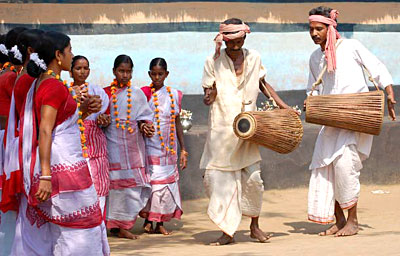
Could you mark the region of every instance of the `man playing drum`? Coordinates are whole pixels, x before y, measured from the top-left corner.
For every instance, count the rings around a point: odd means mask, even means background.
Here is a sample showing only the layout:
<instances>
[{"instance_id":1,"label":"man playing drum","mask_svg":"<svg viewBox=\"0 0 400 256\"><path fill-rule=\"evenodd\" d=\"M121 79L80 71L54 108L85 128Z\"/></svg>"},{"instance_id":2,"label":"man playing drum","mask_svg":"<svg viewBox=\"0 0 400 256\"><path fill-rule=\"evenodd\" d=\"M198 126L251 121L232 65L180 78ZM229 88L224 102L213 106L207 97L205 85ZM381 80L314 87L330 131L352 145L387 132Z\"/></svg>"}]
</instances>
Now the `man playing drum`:
<instances>
[{"instance_id":1,"label":"man playing drum","mask_svg":"<svg viewBox=\"0 0 400 256\"><path fill-rule=\"evenodd\" d=\"M262 65L259 53L255 51L242 48L246 37L246 33L250 33L250 28L239 19L233 18L225 21L221 24L219 33L215 39L216 45L215 54L207 59L205 63L202 84L204 91L204 104L210 105L209 118L209 126L207 139L200 164L200 169L206 169L204 177L204 185L210 201L207 213L212 221L223 231L222 236L212 245L223 245L235 242L233 237L240 223L242 215L251 216L250 236L262 242L268 241L269 237L259 227L258 221L262 203L262 196L264 188L260 173L260 156L258 146L238 139L233 132L233 123L235 116L244 111L256 111L256 100L260 89L266 96L268 92L260 85L261 78L280 108L290 108L278 96L268 83L264 81L265 71ZM226 48L221 50L221 45L224 40Z\"/></svg>"},{"instance_id":2,"label":"man playing drum","mask_svg":"<svg viewBox=\"0 0 400 256\"><path fill-rule=\"evenodd\" d=\"M318 135L310 167L312 171L309 188L308 203L308 220L325 224L333 222L336 217L336 223L325 231L319 234L323 236L327 235L346 236L354 235L358 233L357 205L360 189L359 175L362 168L362 161L369 157L372 144L372 135L331 127L323 126ZM336 29L336 19L338 12L327 7L313 8L309 13L309 20L310 34L314 43L321 47L314 51L310 58L310 69L308 85L308 93L310 93L313 83L317 80L325 64L328 72L323 75L323 86L315 88L320 95L369 92L363 70L363 65L381 88L385 89L388 95L387 100L388 109L391 119L395 120L394 104L396 103L392 89L393 80L385 66L357 40L351 39L341 39ZM347 208L348 214L347 220L344 213Z\"/></svg>"}]
</instances>

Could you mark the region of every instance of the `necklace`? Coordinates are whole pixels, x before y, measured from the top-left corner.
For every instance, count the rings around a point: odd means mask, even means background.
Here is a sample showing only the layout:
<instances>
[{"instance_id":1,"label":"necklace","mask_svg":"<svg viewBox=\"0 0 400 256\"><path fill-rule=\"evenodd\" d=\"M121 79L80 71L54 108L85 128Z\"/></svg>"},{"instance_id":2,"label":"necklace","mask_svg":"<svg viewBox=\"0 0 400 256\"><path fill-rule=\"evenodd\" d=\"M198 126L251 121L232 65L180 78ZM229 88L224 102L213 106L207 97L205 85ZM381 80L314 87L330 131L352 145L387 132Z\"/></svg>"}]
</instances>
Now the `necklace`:
<instances>
[{"instance_id":1,"label":"necklace","mask_svg":"<svg viewBox=\"0 0 400 256\"><path fill-rule=\"evenodd\" d=\"M73 88L68 86L67 81L63 81L60 77L61 76L56 74L51 70L47 70L47 74L52 76L57 80L58 80L63 83L63 85L67 88L69 92L72 96L75 101L76 101L78 109L79 109L78 114L78 119L77 123L79 127L80 133L81 144L83 157L86 158L88 157L87 150L86 142L86 138L84 133L85 129L83 120L82 119L83 112L80 109L80 102L78 101L78 97L75 93Z\"/></svg>"},{"instance_id":2,"label":"necklace","mask_svg":"<svg viewBox=\"0 0 400 256\"><path fill-rule=\"evenodd\" d=\"M17 73L17 71L15 67L16 66L11 65L11 64L10 62L6 62L1 69L1 71L2 71L8 68L9 67L10 67L10 71L14 71L12 72Z\"/></svg>"},{"instance_id":3,"label":"necklace","mask_svg":"<svg viewBox=\"0 0 400 256\"><path fill-rule=\"evenodd\" d=\"M153 98L154 105L155 107L156 129L161 143L161 147L164 148L167 152L171 152L171 154L176 154L175 149L174 151L175 137L175 120L176 116L175 111L175 104L172 91L171 92L171 87L167 86L166 89L170 97L171 102L170 107L171 107L170 122L170 141L169 146L165 144L164 139L162 135L161 127L160 112L159 107L158 96L153 84L150 85L150 86Z\"/></svg>"},{"instance_id":4,"label":"necklace","mask_svg":"<svg viewBox=\"0 0 400 256\"><path fill-rule=\"evenodd\" d=\"M114 80L111 84L111 91L112 103L113 105L116 124L116 127L124 130L127 129L129 133L133 133L134 131L130 124L130 117L131 119L130 113L131 115L132 101L131 97L132 95L131 82L129 81L126 85L120 84L119 83L115 78ZM117 88L124 88L122 87L127 86L127 114L126 118L125 123L120 123L121 119L117 116L119 115L118 110L117 99L117 95L115 94L117 90Z\"/></svg>"}]
</instances>

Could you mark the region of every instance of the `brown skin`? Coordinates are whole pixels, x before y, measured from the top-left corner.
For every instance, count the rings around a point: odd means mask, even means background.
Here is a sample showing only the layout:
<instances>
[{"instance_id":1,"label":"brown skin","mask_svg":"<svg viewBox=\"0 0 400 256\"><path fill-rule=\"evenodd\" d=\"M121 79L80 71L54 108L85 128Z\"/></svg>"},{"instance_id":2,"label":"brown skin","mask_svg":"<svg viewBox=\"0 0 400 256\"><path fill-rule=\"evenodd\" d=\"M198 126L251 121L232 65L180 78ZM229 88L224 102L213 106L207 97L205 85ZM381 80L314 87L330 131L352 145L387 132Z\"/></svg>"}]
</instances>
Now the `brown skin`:
<instances>
[{"instance_id":1,"label":"brown skin","mask_svg":"<svg viewBox=\"0 0 400 256\"><path fill-rule=\"evenodd\" d=\"M322 23L318 22L311 22L309 23L310 29L309 28L310 35L311 37L315 44L321 45L320 46L322 51L325 51L325 47L327 38L328 26ZM389 115L392 121L396 121L396 116L394 108L394 104L396 104L396 100L395 99L392 85L388 85L385 89L385 90L387 94L387 106ZM306 108L306 101L304 101L304 111Z\"/></svg>"},{"instance_id":2,"label":"brown skin","mask_svg":"<svg viewBox=\"0 0 400 256\"><path fill-rule=\"evenodd\" d=\"M47 105L43 105L41 108L41 120L39 128L39 156L41 167L42 176L51 176L50 167L51 150L52 138L52 132L55 124L57 113L57 109ZM57 50L55 53L56 58L51 61L48 65L48 69L53 71L56 74L60 75L61 71L65 70L66 71L70 70L72 59L73 57L71 45L69 45L62 51ZM47 200L51 195L52 187L51 181L45 180L40 180L38 190L35 196L39 201L43 202ZM53 78L52 76L45 73L40 76L38 85L36 90L39 88L41 83L45 80ZM61 65L57 64L60 60Z\"/></svg>"},{"instance_id":3,"label":"brown skin","mask_svg":"<svg viewBox=\"0 0 400 256\"><path fill-rule=\"evenodd\" d=\"M335 205L335 211L336 223L324 232L319 233L319 235L324 236L328 235L343 236L349 236L357 234L359 229L358 223L357 212L357 203L352 208L348 209L348 216L347 221L343 211L340 206L336 200ZM322 23L318 22L309 22L310 30L310 35L315 44L320 45L322 51L325 51L325 48L327 37L328 26ZM392 121L396 121L396 117L394 109L394 104L396 104L392 85L390 85L385 88L387 95L387 104L389 116L390 116ZM306 99L304 102L304 111L306 108Z\"/></svg>"},{"instance_id":4,"label":"brown skin","mask_svg":"<svg viewBox=\"0 0 400 256\"><path fill-rule=\"evenodd\" d=\"M170 73L161 66L153 66L151 70L147 72L152 81L154 87L156 91L160 90L164 85L165 78L166 79ZM183 129L181 124L179 115L177 115L175 119L175 125L179 144L182 151L186 151L185 148L184 142ZM156 227L154 231L155 233L159 233L165 235L172 234L163 226L163 222L157 222ZM180 166L183 171L187 166L187 155L180 153ZM145 232L151 232L152 228L152 222L147 220L146 221L144 226ZM154 132L154 127L153 130Z\"/></svg>"},{"instance_id":5,"label":"brown skin","mask_svg":"<svg viewBox=\"0 0 400 256\"><path fill-rule=\"evenodd\" d=\"M80 108L83 113L83 120L92 113L95 113L101 110L101 98L97 95L88 95L88 89L85 85L86 80L90 74L89 63L84 59L80 59L76 61L74 66L70 72L70 75L74 80L73 88L80 99L81 106Z\"/></svg>"},{"instance_id":6,"label":"brown skin","mask_svg":"<svg viewBox=\"0 0 400 256\"><path fill-rule=\"evenodd\" d=\"M241 37L233 40L225 41L226 48L226 52L229 57L234 63L239 57L243 56L242 46L243 47L245 41L245 37ZM257 239L261 242L265 242L271 237L264 233L259 227L259 217L253 217L250 225L251 237ZM203 101L206 105L210 105L215 101L217 94L217 90L215 82L212 87L204 89L204 96ZM212 245L224 245L234 243L234 238L225 233L223 233L221 237L215 241L209 244ZM268 89L271 95L277 103L280 108L291 109L288 105L284 103L269 84L265 82L266 86ZM261 85L261 80L260 83L260 89L267 98L268 96L265 90ZM239 70L235 69L236 74Z\"/></svg>"}]
</instances>

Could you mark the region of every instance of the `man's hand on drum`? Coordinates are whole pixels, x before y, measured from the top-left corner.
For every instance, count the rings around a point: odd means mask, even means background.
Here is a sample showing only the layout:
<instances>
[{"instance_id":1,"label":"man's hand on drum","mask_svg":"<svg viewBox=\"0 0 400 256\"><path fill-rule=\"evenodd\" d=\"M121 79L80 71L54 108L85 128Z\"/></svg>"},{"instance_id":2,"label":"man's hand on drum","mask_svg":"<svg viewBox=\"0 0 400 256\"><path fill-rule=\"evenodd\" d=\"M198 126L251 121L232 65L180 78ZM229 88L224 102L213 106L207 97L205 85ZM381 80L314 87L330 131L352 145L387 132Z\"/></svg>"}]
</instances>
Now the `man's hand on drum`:
<instances>
[{"instance_id":1,"label":"man's hand on drum","mask_svg":"<svg viewBox=\"0 0 400 256\"><path fill-rule=\"evenodd\" d=\"M217 94L217 90L215 82L212 87L204 89L204 96L203 100L204 104L209 105L210 105L215 101Z\"/></svg>"}]
</instances>

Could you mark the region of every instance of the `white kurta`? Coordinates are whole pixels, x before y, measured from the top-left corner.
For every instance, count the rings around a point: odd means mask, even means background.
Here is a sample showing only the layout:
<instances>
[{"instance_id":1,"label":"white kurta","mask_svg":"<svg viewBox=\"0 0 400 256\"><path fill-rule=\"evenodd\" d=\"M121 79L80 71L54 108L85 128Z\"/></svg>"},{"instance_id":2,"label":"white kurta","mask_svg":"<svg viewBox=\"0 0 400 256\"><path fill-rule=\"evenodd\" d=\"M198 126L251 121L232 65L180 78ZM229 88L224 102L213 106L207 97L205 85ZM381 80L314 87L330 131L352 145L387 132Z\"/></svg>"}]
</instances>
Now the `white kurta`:
<instances>
[{"instance_id":1,"label":"white kurta","mask_svg":"<svg viewBox=\"0 0 400 256\"><path fill-rule=\"evenodd\" d=\"M364 74L362 64L366 67L380 87L384 89L387 86L393 84L392 78L385 66L370 52L358 41L354 39L343 39L336 52L336 58L337 68L335 72L329 73L327 71L323 77L323 83L317 87L317 91L320 95L354 93L368 92L367 78ZM320 131L317 139L310 167L310 170L327 166L333 162L338 156L342 155L346 146L354 144L363 160L369 157L373 136L366 134L327 126L323 126ZM307 92L310 93L312 85L316 80L326 62L324 52L319 48L313 52L310 58L310 69Z\"/></svg>"},{"instance_id":2,"label":"white kurta","mask_svg":"<svg viewBox=\"0 0 400 256\"><path fill-rule=\"evenodd\" d=\"M226 171L235 171L240 170L261 160L258 145L241 140L235 135L232 127L234 119L241 111L243 101L252 103L246 106L246 111L252 111L256 110L256 102L259 91L259 79L265 76L265 70L261 63L260 54L253 50L243 49L244 57L244 64L243 73L238 81L232 61L223 49L219 58L214 61L213 56L208 57L205 63L202 82L203 88L209 88L216 82L217 96L209 111L209 127L206 142L200 164L200 169L210 169Z\"/></svg>"}]
</instances>

